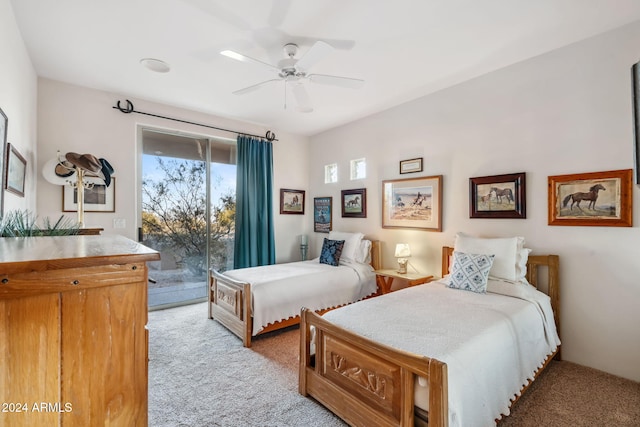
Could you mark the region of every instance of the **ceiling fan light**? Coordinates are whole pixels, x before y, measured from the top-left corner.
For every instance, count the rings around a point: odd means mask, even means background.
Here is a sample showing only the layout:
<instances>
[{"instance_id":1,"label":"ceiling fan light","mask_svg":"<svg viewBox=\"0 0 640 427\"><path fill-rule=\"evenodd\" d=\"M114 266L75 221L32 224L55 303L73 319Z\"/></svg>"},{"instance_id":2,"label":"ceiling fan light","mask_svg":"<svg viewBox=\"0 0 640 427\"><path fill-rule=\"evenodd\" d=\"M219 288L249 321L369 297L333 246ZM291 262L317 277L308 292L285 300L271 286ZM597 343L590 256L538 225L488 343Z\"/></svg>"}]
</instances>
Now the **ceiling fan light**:
<instances>
[{"instance_id":1,"label":"ceiling fan light","mask_svg":"<svg viewBox=\"0 0 640 427\"><path fill-rule=\"evenodd\" d=\"M170 71L170 65L165 62L161 60L152 58L144 58L139 61L143 66L152 71L160 73L166 73Z\"/></svg>"},{"instance_id":2,"label":"ceiling fan light","mask_svg":"<svg viewBox=\"0 0 640 427\"><path fill-rule=\"evenodd\" d=\"M245 61L245 56L233 51L229 50L226 50L219 52L223 55L236 60L241 61Z\"/></svg>"}]
</instances>

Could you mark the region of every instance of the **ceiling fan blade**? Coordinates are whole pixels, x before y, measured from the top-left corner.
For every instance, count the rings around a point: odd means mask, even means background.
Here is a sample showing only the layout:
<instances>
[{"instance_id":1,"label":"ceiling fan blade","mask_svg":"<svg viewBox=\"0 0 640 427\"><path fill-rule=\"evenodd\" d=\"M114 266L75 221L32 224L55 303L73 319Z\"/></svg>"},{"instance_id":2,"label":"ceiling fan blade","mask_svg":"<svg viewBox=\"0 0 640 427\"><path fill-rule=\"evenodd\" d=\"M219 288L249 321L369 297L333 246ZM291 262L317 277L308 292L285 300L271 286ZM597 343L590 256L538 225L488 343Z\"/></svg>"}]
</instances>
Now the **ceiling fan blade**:
<instances>
[{"instance_id":1,"label":"ceiling fan blade","mask_svg":"<svg viewBox=\"0 0 640 427\"><path fill-rule=\"evenodd\" d=\"M326 75L320 74L311 74L307 76L309 80L315 83L337 86L356 89L360 88L364 85L364 80L360 79L346 77Z\"/></svg>"},{"instance_id":2,"label":"ceiling fan blade","mask_svg":"<svg viewBox=\"0 0 640 427\"><path fill-rule=\"evenodd\" d=\"M269 27L279 27L284 21L288 13L289 9L291 5L291 0L273 0L272 7L269 15L268 20Z\"/></svg>"},{"instance_id":3,"label":"ceiling fan blade","mask_svg":"<svg viewBox=\"0 0 640 427\"><path fill-rule=\"evenodd\" d=\"M183 2L191 4L194 8L200 9L199 10L210 15L217 20L222 21L227 24L231 25L242 31L250 31L252 27L242 16L220 6L209 0L182 0Z\"/></svg>"},{"instance_id":4,"label":"ceiling fan blade","mask_svg":"<svg viewBox=\"0 0 640 427\"><path fill-rule=\"evenodd\" d=\"M270 70L278 73L281 71L276 67L267 63L247 56L230 50L225 50L219 53L225 56L239 61L253 64Z\"/></svg>"},{"instance_id":5,"label":"ceiling fan blade","mask_svg":"<svg viewBox=\"0 0 640 427\"><path fill-rule=\"evenodd\" d=\"M297 102L297 107L298 111L307 113L313 111L308 93L306 89L302 83L298 82L293 85L293 92Z\"/></svg>"},{"instance_id":6,"label":"ceiling fan blade","mask_svg":"<svg viewBox=\"0 0 640 427\"><path fill-rule=\"evenodd\" d=\"M249 93L258 89L262 86L268 83L280 81L282 79L272 79L265 81L240 89L233 92L232 93L236 95L242 95L248 93Z\"/></svg>"},{"instance_id":7,"label":"ceiling fan blade","mask_svg":"<svg viewBox=\"0 0 640 427\"><path fill-rule=\"evenodd\" d=\"M318 40L314 44L306 53L296 64L296 69L301 70L307 70L316 63L321 60L334 50L332 46L325 42Z\"/></svg>"}]
</instances>

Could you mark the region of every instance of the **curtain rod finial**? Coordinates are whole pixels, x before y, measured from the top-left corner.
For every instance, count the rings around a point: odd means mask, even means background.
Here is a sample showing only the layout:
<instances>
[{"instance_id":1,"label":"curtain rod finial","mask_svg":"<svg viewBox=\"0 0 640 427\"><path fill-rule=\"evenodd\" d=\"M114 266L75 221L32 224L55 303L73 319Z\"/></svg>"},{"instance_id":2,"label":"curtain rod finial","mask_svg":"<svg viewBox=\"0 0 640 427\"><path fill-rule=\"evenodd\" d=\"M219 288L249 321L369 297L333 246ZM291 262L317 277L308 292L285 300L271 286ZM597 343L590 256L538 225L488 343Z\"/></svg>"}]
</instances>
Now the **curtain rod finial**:
<instances>
[{"instance_id":1,"label":"curtain rod finial","mask_svg":"<svg viewBox=\"0 0 640 427\"><path fill-rule=\"evenodd\" d=\"M117 106L113 108L116 108L123 113L128 114L134 112L134 108L133 104L130 100L126 99L127 106L122 108L120 100L117 101Z\"/></svg>"},{"instance_id":2,"label":"curtain rod finial","mask_svg":"<svg viewBox=\"0 0 640 427\"><path fill-rule=\"evenodd\" d=\"M276 139L276 135L272 131L268 130L270 131L267 131L265 136L268 141L274 141Z\"/></svg>"}]
</instances>

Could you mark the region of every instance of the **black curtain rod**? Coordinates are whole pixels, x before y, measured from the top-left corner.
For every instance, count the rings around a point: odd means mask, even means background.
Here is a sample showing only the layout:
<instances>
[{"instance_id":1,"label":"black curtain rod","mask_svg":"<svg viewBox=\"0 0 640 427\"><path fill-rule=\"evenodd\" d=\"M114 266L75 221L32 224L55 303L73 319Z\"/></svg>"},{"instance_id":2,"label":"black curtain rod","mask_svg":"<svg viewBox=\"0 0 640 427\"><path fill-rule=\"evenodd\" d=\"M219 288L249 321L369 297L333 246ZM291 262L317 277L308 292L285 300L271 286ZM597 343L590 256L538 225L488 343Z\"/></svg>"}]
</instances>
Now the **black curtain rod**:
<instances>
[{"instance_id":1,"label":"black curtain rod","mask_svg":"<svg viewBox=\"0 0 640 427\"><path fill-rule=\"evenodd\" d=\"M127 114L132 113L136 113L145 115L179 122L223 131L260 138L264 138L269 141L278 141L275 134L271 130L267 131L264 137L259 135L250 134L204 124L173 118L155 114L138 111L135 110L133 104L130 100L126 100L127 107L122 107L120 101L117 101L117 105L111 108L117 109L123 113Z\"/></svg>"}]
</instances>

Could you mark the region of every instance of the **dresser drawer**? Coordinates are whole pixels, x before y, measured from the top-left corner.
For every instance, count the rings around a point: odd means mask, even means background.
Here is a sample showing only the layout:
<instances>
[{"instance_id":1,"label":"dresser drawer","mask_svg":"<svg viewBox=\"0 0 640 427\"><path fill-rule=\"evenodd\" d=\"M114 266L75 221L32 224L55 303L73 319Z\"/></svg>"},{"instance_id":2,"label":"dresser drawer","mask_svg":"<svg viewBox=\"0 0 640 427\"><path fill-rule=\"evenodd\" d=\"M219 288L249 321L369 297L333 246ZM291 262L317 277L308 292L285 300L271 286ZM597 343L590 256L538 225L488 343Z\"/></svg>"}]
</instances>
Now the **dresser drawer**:
<instances>
[{"instance_id":1,"label":"dresser drawer","mask_svg":"<svg viewBox=\"0 0 640 427\"><path fill-rule=\"evenodd\" d=\"M88 267L41 271L35 271L23 273L0 274L0 299L21 297L46 293L53 293L71 291L137 282L146 283L146 266L145 262L126 264L113 264Z\"/></svg>"}]
</instances>

